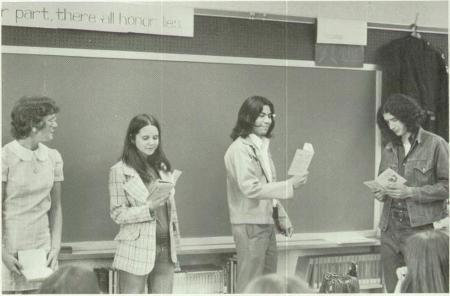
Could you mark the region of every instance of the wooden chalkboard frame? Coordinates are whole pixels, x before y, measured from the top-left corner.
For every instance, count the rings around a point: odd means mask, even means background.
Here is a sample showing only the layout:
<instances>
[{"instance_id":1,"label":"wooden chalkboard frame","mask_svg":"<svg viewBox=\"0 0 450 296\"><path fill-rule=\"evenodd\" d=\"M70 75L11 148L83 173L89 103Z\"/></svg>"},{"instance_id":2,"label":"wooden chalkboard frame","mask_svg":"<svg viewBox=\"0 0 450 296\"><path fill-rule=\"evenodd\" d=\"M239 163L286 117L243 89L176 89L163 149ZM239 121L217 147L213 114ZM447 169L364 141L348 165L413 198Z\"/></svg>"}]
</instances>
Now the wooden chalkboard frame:
<instances>
[{"instance_id":1,"label":"wooden chalkboard frame","mask_svg":"<svg viewBox=\"0 0 450 296\"><path fill-rule=\"evenodd\" d=\"M229 57L201 55L173 54L141 52L115 51L103 50L75 49L35 47L17 46L2 46L2 53L33 55L45 55L98 58L150 60L191 62L206 63L240 64L253 65L280 66L339 69L344 69L352 71L375 71L376 81L375 106L375 110L378 109L381 99L381 72L377 66L372 64L366 64L361 68L347 68L319 67L315 66L313 61L290 60L259 58ZM225 241L229 244L230 237L210 237L206 239L204 238L185 238L186 245L196 245L196 242L203 244L219 246ZM373 228L366 231L355 231L354 234L362 234L365 236L374 234L379 218L381 207L380 202L374 201L374 215ZM381 143L380 134L375 122L375 153L374 176L375 176L380 159L381 151ZM328 235L325 233L316 234L314 233L301 233L294 236L292 241L300 242L306 239L307 241L322 239ZM85 245L90 245L90 242L78 242L74 244L83 249ZM72 244L74 243L68 242L64 244ZM109 241L104 243L110 245Z\"/></svg>"}]
</instances>

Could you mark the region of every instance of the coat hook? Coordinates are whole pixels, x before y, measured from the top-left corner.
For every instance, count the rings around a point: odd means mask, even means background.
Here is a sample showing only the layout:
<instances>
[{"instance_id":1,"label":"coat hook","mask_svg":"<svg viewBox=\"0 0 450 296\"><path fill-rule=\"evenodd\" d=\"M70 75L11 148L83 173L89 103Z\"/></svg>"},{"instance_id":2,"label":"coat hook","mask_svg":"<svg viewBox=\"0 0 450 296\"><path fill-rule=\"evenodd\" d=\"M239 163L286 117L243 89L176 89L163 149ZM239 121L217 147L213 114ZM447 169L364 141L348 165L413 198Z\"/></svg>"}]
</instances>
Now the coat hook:
<instances>
[{"instance_id":1,"label":"coat hook","mask_svg":"<svg viewBox=\"0 0 450 296\"><path fill-rule=\"evenodd\" d=\"M419 13L416 13L415 18L414 25L418 26L417 25L418 21Z\"/></svg>"},{"instance_id":2,"label":"coat hook","mask_svg":"<svg viewBox=\"0 0 450 296\"><path fill-rule=\"evenodd\" d=\"M417 38L421 39L421 36L419 32L417 32L417 27L418 27L417 25L418 21L419 13L416 13L415 17L415 21L414 22L411 26L412 30L411 36Z\"/></svg>"}]
</instances>

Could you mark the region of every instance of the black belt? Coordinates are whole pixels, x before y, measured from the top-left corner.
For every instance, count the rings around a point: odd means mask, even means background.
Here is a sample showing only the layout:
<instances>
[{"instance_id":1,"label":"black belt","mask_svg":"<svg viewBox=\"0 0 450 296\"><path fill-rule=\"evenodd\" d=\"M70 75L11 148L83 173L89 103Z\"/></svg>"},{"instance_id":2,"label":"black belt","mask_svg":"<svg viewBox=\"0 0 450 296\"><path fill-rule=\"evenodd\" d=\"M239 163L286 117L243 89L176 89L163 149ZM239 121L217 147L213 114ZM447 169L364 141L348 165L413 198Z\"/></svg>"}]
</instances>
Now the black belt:
<instances>
[{"instance_id":1,"label":"black belt","mask_svg":"<svg viewBox=\"0 0 450 296\"><path fill-rule=\"evenodd\" d=\"M409 215L407 210L403 210L392 208L391 211L391 216L400 220L408 219L409 221Z\"/></svg>"},{"instance_id":2,"label":"black belt","mask_svg":"<svg viewBox=\"0 0 450 296\"><path fill-rule=\"evenodd\" d=\"M161 246L169 246L170 244L170 236L158 236L157 234L156 239L156 244L157 244Z\"/></svg>"}]
</instances>

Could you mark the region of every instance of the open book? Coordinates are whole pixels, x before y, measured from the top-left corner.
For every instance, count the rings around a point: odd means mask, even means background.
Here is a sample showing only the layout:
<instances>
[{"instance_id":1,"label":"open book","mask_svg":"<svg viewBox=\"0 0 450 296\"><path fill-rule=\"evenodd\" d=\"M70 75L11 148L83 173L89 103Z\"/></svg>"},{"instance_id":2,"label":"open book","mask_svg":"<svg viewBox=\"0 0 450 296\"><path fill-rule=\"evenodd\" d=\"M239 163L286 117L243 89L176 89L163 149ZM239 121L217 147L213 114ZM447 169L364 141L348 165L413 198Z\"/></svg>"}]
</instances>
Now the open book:
<instances>
[{"instance_id":1,"label":"open book","mask_svg":"<svg viewBox=\"0 0 450 296\"><path fill-rule=\"evenodd\" d=\"M25 278L29 281L41 281L45 279L53 273L53 270L47 266L46 261L47 261L46 256L46 252L41 249L33 249L29 250L24 250L18 251L18 259L23 268L21 271Z\"/></svg>"},{"instance_id":2,"label":"open book","mask_svg":"<svg viewBox=\"0 0 450 296\"><path fill-rule=\"evenodd\" d=\"M372 190L372 191L383 190L389 185L394 184L404 184L407 180L401 176L396 172L390 168L389 168L384 171L377 177L374 180L362 182L368 187Z\"/></svg>"},{"instance_id":3,"label":"open book","mask_svg":"<svg viewBox=\"0 0 450 296\"><path fill-rule=\"evenodd\" d=\"M304 143L303 149L297 149L288 171L288 175L302 175L306 173L310 164L314 154L314 150L312 144L308 143Z\"/></svg>"},{"instance_id":4,"label":"open book","mask_svg":"<svg viewBox=\"0 0 450 296\"><path fill-rule=\"evenodd\" d=\"M164 180L160 179L152 184L147 201L158 198L162 197L169 196L171 192L174 188L178 179L180 176L182 172L178 170L174 170L172 174L172 180Z\"/></svg>"},{"instance_id":5,"label":"open book","mask_svg":"<svg viewBox=\"0 0 450 296\"><path fill-rule=\"evenodd\" d=\"M177 181L182 172L178 170L174 170L172 174L173 178L172 177L173 182L169 181L159 180L151 184L150 187L147 187L140 178L134 178L129 181L123 185L124 189L137 200L144 203L153 198L157 196L165 196L169 195L171 190L174 188Z\"/></svg>"}]
</instances>

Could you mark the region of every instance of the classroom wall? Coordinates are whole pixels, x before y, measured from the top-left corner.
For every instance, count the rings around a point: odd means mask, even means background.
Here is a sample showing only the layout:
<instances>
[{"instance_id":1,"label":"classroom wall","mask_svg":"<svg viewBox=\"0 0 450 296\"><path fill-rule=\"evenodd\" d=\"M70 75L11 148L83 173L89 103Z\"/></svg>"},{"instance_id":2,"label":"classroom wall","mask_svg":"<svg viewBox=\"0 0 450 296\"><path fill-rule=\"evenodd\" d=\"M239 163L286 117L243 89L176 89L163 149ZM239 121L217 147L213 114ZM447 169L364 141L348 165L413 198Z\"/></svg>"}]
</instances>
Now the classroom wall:
<instances>
[{"instance_id":1,"label":"classroom wall","mask_svg":"<svg viewBox=\"0 0 450 296\"><path fill-rule=\"evenodd\" d=\"M34 28L2 27L2 44L7 45L116 50L210 55L302 60L314 60L315 25L284 23L267 21L201 16L195 16L195 36L191 38L160 36L139 34L128 34L71 30L58 30ZM376 63L376 49L391 40L405 36L405 32L374 30L369 30L365 59L365 63ZM110 239L114 232L107 214L108 199L105 195L106 189L106 170L108 166L104 165L103 172L97 176L97 182L103 182L102 201L104 205L100 214L106 218L102 222L108 230L102 233L100 239ZM87 219L82 225L86 232L82 234L78 231L80 225L71 224L69 234L65 234L64 241L93 239L94 235L90 231L91 225ZM447 36L436 34L423 34L424 38L447 52ZM208 225L205 233L199 235L229 235L229 230L223 226ZM3 107L3 140L8 139L8 117L10 106ZM277 163L282 163L281 170L285 169L290 156L283 154L275 155ZM305 224L298 222L305 232L309 229L316 231L314 219ZM197 230L201 225L191 224L185 233L193 236L198 235ZM18 94L7 99L12 100L21 95L21 86L15 86L13 93ZM45 83L38 83L35 88L46 91L47 87ZM76 214L66 208L65 216L76 218ZM98 216L97 208L86 208L86 211ZM27 71L26 63L21 62L21 71ZM365 219L359 226L371 227ZM118 155L119 150L118 146L112 152ZM227 216L222 215L220 219L225 222ZM115 159L115 155L109 160L111 165ZM14 63L10 63L10 68L14 70ZM20 83L20 74L15 83ZM368 89L374 90L374 86L370 85ZM219 207L225 207L224 200ZM116 144L120 145L123 140L119 140ZM77 163L74 160L72 165L76 167ZM63 94L64 90L58 90L59 93ZM372 220L371 215L367 220ZM370 121L374 123L373 117ZM308 124L307 120L304 125Z\"/></svg>"},{"instance_id":2,"label":"classroom wall","mask_svg":"<svg viewBox=\"0 0 450 296\"><path fill-rule=\"evenodd\" d=\"M312 24L293 23L218 17L196 15L194 19L194 38L139 34L128 34L108 32L82 31L77 30L32 28L6 26L2 26L2 44L7 45L49 47L117 50L124 50L144 52L158 52L205 55L248 57L299 60L314 60L314 54L316 34L316 26ZM377 49L395 39L407 36L408 32L369 29L365 51L364 63L377 63ZM448 35L424 33L422 37L438 48L447 56L448 52Z\"/></svg>"},{"instance_id":3,"label":"classroom wall","mask_svg":"<svg viewBox=\"0 0 450 296\"><path fill-rule=\"evenodd\" d=\"M418 26L444 28L448 28L448 1L193 1L191 2L184 2L183 5L190 7L215 10L243 12L254 12L264 14L284 15L313 18L320 17L327 17L354 20L360 20L375 23L409 25L415 21L416 14L419 13L419 17L417 21Z\"/></svg>"}]
</instances>

